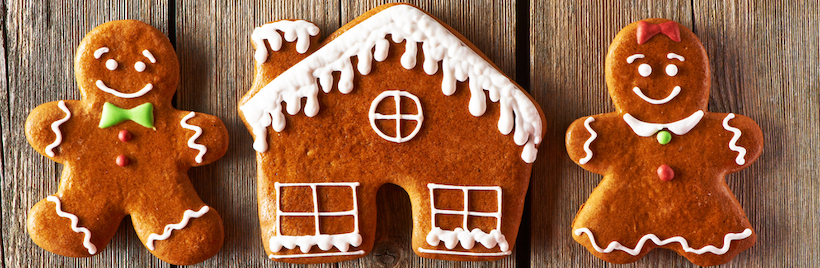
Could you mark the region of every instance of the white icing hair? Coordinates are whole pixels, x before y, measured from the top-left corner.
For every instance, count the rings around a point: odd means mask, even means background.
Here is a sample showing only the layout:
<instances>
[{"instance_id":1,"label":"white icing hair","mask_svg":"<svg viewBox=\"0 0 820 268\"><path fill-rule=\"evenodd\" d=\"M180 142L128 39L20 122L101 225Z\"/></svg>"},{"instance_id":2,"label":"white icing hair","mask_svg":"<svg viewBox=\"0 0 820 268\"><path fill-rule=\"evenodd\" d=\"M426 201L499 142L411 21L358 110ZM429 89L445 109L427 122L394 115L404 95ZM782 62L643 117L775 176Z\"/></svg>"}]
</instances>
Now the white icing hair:
<instances>
[{"instance_id":1,"label":"white icing hair","mask_svg":"<svg viewBox=\"0 0 820 268\"><path fill-rule=\"evenodd\" d=\"M285 128L285 121L281 102L287 102L287 112L293 116L301 110L301 98L307 98L304 112L309 117L315 116L319 109L317 97L320 84L325 94L331 90L333 82L332 72L337 71L341 72L338 83L339 90L343 95L352 92L354 74L351 59L355 55L358 59L357 69L362 76L370 73L373 58L380 62L386 59L390 42L386 39L388 34L396 44L406 40L404 53L401 58L401 65L407 69L415 68L418 50L417 44L422 43L423 69L427 75L437 74L440 61L443 77L441 89L446 96L452 95L456 89L456 82L468 82L470 91L469 112L475 116L482 116L486 110L486 90L491 101L500 103L499 130L504 135L510 134L515 126L514 140L517 145L524 145L522 159L529 164L535 161L537 152L535 145L541 142L542 122L537 108L527 95L503 74L432 17L410 5L397 5L385 9L352 27L268 83L240 107L255 136L254 149L259 152L267 151L266 127L271 126L279 133ZM267 61L267 51L262 40L266 38L274 51L281 47L281 38L275 30L281 30L289 42L297 39L297 52L302 53L307 50L310 42L308 35L318 34L318 27L306 21L280 21L257 27L251 37L257 48L255 56L257 66Z\"/></svg>"}]
</instances>

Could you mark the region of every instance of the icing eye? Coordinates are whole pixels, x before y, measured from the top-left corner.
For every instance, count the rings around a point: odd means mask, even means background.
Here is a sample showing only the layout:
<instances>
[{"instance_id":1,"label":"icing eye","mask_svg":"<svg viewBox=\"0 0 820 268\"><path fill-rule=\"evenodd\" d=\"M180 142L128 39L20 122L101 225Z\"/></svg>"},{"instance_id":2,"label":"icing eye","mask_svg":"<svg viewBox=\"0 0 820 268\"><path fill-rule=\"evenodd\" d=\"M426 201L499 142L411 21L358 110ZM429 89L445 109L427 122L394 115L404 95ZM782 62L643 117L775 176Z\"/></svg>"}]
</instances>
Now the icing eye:
<instances>
[{"instance_id":1,"label":"icing eye","mask_svg":"<svg viewBox=\"0 0 820 268\"><path fill-rule=\"evenodd\" d=\"M639 66L638 69L639 74L644 77L648 77L652 72L652 69L650 65L645 63Z\"/></svg>"},{"instance_id":2,"label":"icing eye","mask_svg":"<svg viewBox=\"0 0 820 268\"><path fill-rule=\"evenodd\" d=\"M135 63L134 67L137 72L142 72L144 71L146 67L145 63L139 61Z\"/></svg>"},{"instance_id":3,"label":"icing eye","mask_svg":"<svg viewBox=\"0 0 820 268\"><path fill-rule=\"evenodd\" d=\"M113 59L108 59L105 64L107 69L111 70L112 71L118 68L118 63Z\"/></svg>"},{"instance_id":4,"label":"icing eye","mask_svg":"<svg viewBox=\"0 0 820 268\"><path fill-rule=\"evenodd\" d=\"M673 64L668 64L670 65L667 65L665 70L667 75L670 76L675 76L678 72L678 68L677 66Z\"/></svg>"}]
</instances>

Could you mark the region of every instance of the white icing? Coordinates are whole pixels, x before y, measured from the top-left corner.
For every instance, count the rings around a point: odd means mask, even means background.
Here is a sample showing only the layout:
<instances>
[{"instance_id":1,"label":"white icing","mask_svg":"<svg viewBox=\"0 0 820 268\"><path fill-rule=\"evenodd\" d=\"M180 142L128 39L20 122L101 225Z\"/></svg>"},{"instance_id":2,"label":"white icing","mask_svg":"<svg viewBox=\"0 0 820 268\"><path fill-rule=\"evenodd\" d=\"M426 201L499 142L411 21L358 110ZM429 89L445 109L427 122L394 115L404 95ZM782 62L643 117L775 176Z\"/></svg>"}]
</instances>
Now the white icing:
<instances>
[{"instance_id":1,"label":"white icing","mask_svg":"<svg viewBox=\"0 0 820 268\"><path fill-rule=\"evenodd\" d=\"M123 93L109 87L105 83L100 80L96 80L96 85L99 89L105 92L121 98L135 98L140 97L144 95L154 88L151 83L146 84L144 88L134 93Z\"/></svg>"},{"instance_id":2,"label":"white icing","mask_svg":"<svg viewBox=\"0 0 820 268\"><path fill-rule=\"evenodd\" d=\"M389 47L388 34L396 42L406 41L405 53L401 58L401 65L408 70L416 66L417 44L421 43L423 56L423 70L430 76L442 70L442 92L449 96L455 92L457 81L467 81L472 95L469 104L471 115L481 116L486 109L484 89L488 92L491 101L500 103L500 113L498 127L501 133L507 135L515 128L514 140L517 145L524 145L521 158L528 163L532 163L538 154L534 144L540 144L542 123L536 106L522 90L434 19L416 8L406 5L398 5L387 8L352 27L270 82L240 107L255 136L254 149L261 153L267 150L267 132L265 128L269 126L280 133L286 125L281 103L286 102L289 115L297 114L301 108L301 98L307 98L304 114L311 118L318 113L319 107L317 96L320 85L326 93L330 91L334 82L332 72L341 71L338 89L343 95L352 91L354 74L351 59L355 55L358 60L357 69L363 75L369 74L373 59L380 61L385 59Z\"/></svg>"},{"instance_id":3,"label":"white icing","mask_svg":"<svg viewBox=\"0 0 820 268\"><path fill-rule=\"evenodd\" d=\"M71 229L76 233L84 233L83 245L88 251L88 253L92 255L96 253L97 249L95 245L90 241L91 237L91 233L90 230L84 227L78 227L78 222L79 220L77 216L73 214L65 212L61 209L61 203L58 197L54 196L48 196L47 201L55 202L55 209L58 216L69 219L71 222Z\"/></svg>"},{"instance_id":4,"label":"white icing","mask_svg":"<svg viewBox=\"0 0 820 268\"><path fill-rule=\"evenodd\" d=\"M117 66L118 68L118 63L113 59L108 59L105 63L106 68L111 71L116 70Z\"/></svg>"},{"instance_id":5,"label":"white icing","mask_svg":"<svg viewBox=\"0 0 820 268\"><path fill-rule=\"evenodd\" d=\"M468 250L472 249L477 241L489 249L494 248L497 244L502 252L509 252L509 245L501 231L502 216L501 212L502 204L502 196L501 187L495 186L458 186L429 183L427 185L429 189L431 216L431 230L426 237L426 242L432 246L438 246L441 241L444 241L446 249L454 249L456 245L460 242L463 248ZM497 212L479 212L469 211L469 191L495 191L497 202ZM463 206L464 210L451 210L439 209L435 207L435 195L433 191L437 189L454 190L461 190L464 202ZM491 217L496 218L496 228L492 230L488 234L477 228L467 232L468 216ZM443 230L436 225L436 214L461 215L463 219L462 227L457 227L454 231ZM457 250L452 254L461 254Z\"/></svg>"},{"instance_id":6,"label":"white icing","mask_svg":"<svg viewBox=\"0 0 820 268\"><path fill-rule=\"evenodd\" d=\"M598 246L591 231L587 228L579 228L574 231L575 236L579 236L585 232L588 236L590 241L595 250L601 253L610 253L616 250L620 250L634 256L639 255L646 241L650 240L657 245L660 246L676 242L680 244L682 249L686 252L698 254L711 253L719 255L723 255L730 249L731 241L740 240L747 238L752 235L752 230L747 228L741 233L729 233L725 235L723 245L720 249L712 245L707 245L699 249L691 248L688 244L687 240L680 236L677 236L663 240L660 240L655 234L648 234L643 236L639 241L634 249L626 247L616 241L611 242L605 249Z\"/></svg>"},{"instance_id":7,"label":"white icing","mask_svg":"<svg viewBox=\"0 0 820 268\"><path fill-rule=\"evenodd\" d=\"M206 214L209 210L209 206L204 206L198 211L194 211L189 209L184 212L182 220L176 224L169 224L165 226L162 235L159 235L155 233L150 234L147 240L146 246L151 250L155 250L154 241L159 240L165 240L169 238L173 230L180 230L185 227L188 223L190 219L195 218L199 218Z\"/></svg>"},{"instance_id":8,"label":"white icing","mask_svg":"<svg viewBox=\"0 0 820 268\"><path fill-rule=\"evenodd\" d=\"M201 144L195 143L195 140L200 137L203 132L202 128L198 126L188 124L187 121L195 116L195 112L191 112L180 121L180 125L184 128L190 130L194 130L195 134L189 138L187 144L189 148L199 150L199 154L194 158L197 163L202 163L202 159L204 155L205 155L207 151L207 147Z\"/></svg>"},{"instance_id":9,"label":"white icing","mask_svg":"<svg viewBox=\"0 0 820 268\"><path fill-rule=\"evenodd\" d=\"M52 131L55 133L55 141L47 146L45 149L46 153L50 158L55 156L53 149L60 145L63 139L61 131L59 128L60 126L71 118L71 113L66 106L63 100L58 101L58 106L66 115L65 117L52 123L51 126Z\"/></svg>"},{"instance_id":10,"label":"white icing","mask_svg":"<svg viewBox=\"0 0 820 268\"><path fill-rule=\"evenodd\" d=\"M356 189L359 185L359 182L347 183L339 182L317 183L281 183L275 182L276 218L274 225L276 229L276 234L269 239L269 249L273 252L278 252L284 247L288 249L293 249L298 246L302 253L309 253L312 247L316 246L323 251L327 251L335 247L340 251L318 255L314 254L284 255L269 255L269 258L293 258L323 256L341 255L364 254L364 252L347 253L350 247L356 247L360 246L363 240L359 232L358 209L358 201ZM320 212L318 203L317 186L330 187L350 187L352 192L353 209L348 211L328 212ZM301 187L305 186L310 187L312 191L313 205L314 210L311 212L285 212L281 210L280 188L285 187ZM280 222L282 216L289 216L314 217L315 235L294 236L282 235ZM319 218L325 216L354 216L354 232L329 235L320 233L320 223Z\"/></svg>"},{"instance_id":11,"label":"white icing","mask_svg":"<svg viewBox=\"0 0 820 268\"><path fill-rule=\"evenodd\" d=\"M383 92L377 96L371 104L371 105L368 115L371 127L379 136L389 141L400 143L411 140L420 130L423 120L423 113L420 101L417 96L405 91L395 90ZM396 114L391 115L384 115L376 112L377 107L382 100L391 95L394 99ZM386 135L376 126L376 120L396 120L396 137L391 137ZM401 96L412 99L415 103L418 113L419 114L401 114ZM401 137L401 120L412 120L417 122L415 127L412 133L405 137Z\"/></svg>"},{"instance_id":12,"label":"white icing","mask_svg":"<svg viewBox=\"0 0 820 268\"><path fill-rule=\"evenodd\" d=\"M644 58L646 56L643 54L635 54L626 58L627 63L629 64L633 63L636 59Z\"/></svg>"},{"instance_id":13,"label":"white icing","mask_svg":"<svg viewBox=\"0 0 820 268\"><path fill-rule=\"evenodd\" d=\"M704 115L704 111L699 110L688 117L672 123L649 123L641 121L635 118L628 113L624 114L623 119L637 135L644 137L648 137L665 128L678 135L683 135L687 133L698 124Z\"/></svg>"},{"instance_id":14,"label":"white icing","mask_svg":"<svg viewBox=\"0 0 820 268\"><path fill-rule=\"evenodd\" d=\"M684 57L675 53L668 53L667 56L667 58L671 60L672 59L676 59L681 61L681 62L685 61Z\"/></svg>"},{"instance_id":15,"label":"white icing","mask_svg":"<svg viewBox=\"0 0 820 268\"><path fill-rule=\"evenodd\" d=\"M93 55L95 58L96 59L100 59L101 56L106 53L109 52L109 48L105 47L102 47L98 49L93 53Z\"/></svg>"},{"instance_id":16,"label":"white icing","mask_svg":"<svg viewBox=\"0 0 820 268\"><path fill-rule=\"evenodd\" d=\"M146 64L141 61L137 61L134 66L135 70L138 72L143 72L146 68Z\"/></svg>"},{"instance_id":17,"label":"white icing","mask_svg":"<svg viewBox=\"0 0 820 268\"><path fill-rule=\"evenodd\" d=\"M147 50L143 50L142 54L152 63L156 63L156 59L155 58L151 52Z\"/></svg>"},{"instance_id":18,"label":"white icing","mask_svg":"<svg viewBox=\"0 0 820 268\"><path fill-rule=\"evenodd\" d=\"M496 252L480 253L472 252L452 251L440 250L436 250L426 249L419 247L418 250L423 253L438 254L454 255L475 256L484 257L499 256L503 256L510 255L512 251Z\"/></svg>"},{"instance_id":19,"label":"white icing","mask_svg":"<svg viewBox=\"0 0 820 268\"><path fill-rule=\"evenodd\" d=\"M650 65L645 63L639 65L638 70L639 74L644 77L648 77L652 73L652 69Z\"/></svg>"},{"instance_id":20,"label":"white icing","mask_svg":"<svg viewBox=\"0 0 820 268\"><path fill-rule=\"evenodd\" d=\"M269 259L279 259L292 258L315 257L324 257L335 256L358 255L364 255L366 251L360 250L356 251L350 252L328 252L318 253L296 254L292 254L280 255L272 254L268 255Z\"/></svg>"},{"instance_id":21,"label":"white icing","mask_svg":"<svg viewBox=\"0 0 820 268\"><path fill-rule=\"evenodd\" d=\"M597 137L597 133L591 128L590 123L595 121L594 117L589 117L585 120L584 125L586 129L590 134L591 135L588 139L584 144L584 150L586 154L586 156L578 161L581 165L588 163L589 159L590 161L593 156L593 153L589 146Z\"/></svg>"},{"instance_id":22,"label":"white icing","mask_svg":"<svg viewBox=\"0 0 820 268\"><path fill-rule=\"evenodd\" d=\"M728 125L728 121L736 117L732 112L725 117L723 121L723 125L724 129L733 133L734 134L732 138L729 143L729 148L733 151L738 152L738 155L735 160L738 165L742 165L745 164L745 159L746 149L736 144L742 134L740 129L733 127Z\"/></svg>"},{"instance_id":23,"label":"white icing","mask_svg":"<svg viewBox=\"0 0 820 268\"><path fill-rule=\"evenodd\" d=\"M263 64L267 59L268 53L265 45L264 40L268 40L269 45L273 51L279 51L283 43L282 37L277 31L283 32L287 42L291 42L296 41L296 49L298 53L303 54L309 49L310 43L310 36L315 36L319 34L319 28L310 22L302 20L289 21L288 19L266 24L255 28L251 36L251 38L256 48L254 58L257 64Z\"/></svg>"},{"instance_id":24,"label":"white icing","mask_svg":"<svg viewBox=\"0 0 820 268\"><path fill-rule=\"evenodd\" d=\"M665 71L667 75L671 77L676 75L678 72L678 68L677 66L673 64L670 64L666 66Z\"/></svg>"},{"instance_id":25,"label":"white icing","mask_svg":"<svg viewBox=\"0 0 820 268\"><path fill-rule=\"evenodd\" d=\"M638 96L645 101L649 103L658 105L659 104L663 104L667 103L673 99L679 94L681 90L680 86L675 86L672 91L666 98L658 100L659 99L654 99L650 98L643 93L639 87L635 87L633 88L633 92Z\"/></svg>"}]
</instances>

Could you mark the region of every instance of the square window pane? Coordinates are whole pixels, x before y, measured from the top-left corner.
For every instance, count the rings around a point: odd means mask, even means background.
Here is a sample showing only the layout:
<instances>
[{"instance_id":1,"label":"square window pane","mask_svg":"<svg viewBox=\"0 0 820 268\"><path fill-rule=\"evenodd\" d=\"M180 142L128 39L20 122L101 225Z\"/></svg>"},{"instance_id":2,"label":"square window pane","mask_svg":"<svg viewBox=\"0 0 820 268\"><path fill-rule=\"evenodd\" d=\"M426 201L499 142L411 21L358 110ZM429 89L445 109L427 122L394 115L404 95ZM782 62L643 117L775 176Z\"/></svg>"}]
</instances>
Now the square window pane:
<instances>
[{"instance_id":1,"label":"square window pane","mask_svg":"<svg viewBox=\"0 0 820 268\"><path fill-rule=\"evenodd\" d=\"M314 212L313 196L312 189L307 186L281 186L279 195L280 209L284 212Z\"/></svg>"}]
</instances>

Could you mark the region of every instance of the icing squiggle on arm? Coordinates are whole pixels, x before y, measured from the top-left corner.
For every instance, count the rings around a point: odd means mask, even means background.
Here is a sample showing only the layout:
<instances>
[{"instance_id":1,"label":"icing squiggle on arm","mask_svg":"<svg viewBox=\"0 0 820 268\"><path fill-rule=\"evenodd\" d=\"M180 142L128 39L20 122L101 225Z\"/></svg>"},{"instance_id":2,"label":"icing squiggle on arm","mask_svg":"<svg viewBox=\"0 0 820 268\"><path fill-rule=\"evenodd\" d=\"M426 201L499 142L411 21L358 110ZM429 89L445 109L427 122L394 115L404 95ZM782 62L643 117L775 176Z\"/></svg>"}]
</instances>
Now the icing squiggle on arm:
<instances>
[{"instance_id":1,"label":"icing squiggle on arm","mask_svg":"<svg viewBox=\"0 0 820 268\"><path fill-rule=\"evenodd\" d=\"M203 206L199 211L187 210L184 212L183 219L179 223L175 224L170 224L166 225L161 236L155 233L150 234L147 240L146 245L151 251L155 250L154 243L155 240L165 240L169 238L173 230L180 230L186 226L191 218L200 218L209 211L209 206Z\"/></svg>"},{"instance_id":2,"label":"icing squiggle on arm","mask_svg":"<svg viewBox=\"0 0 820 268\"><path fill-rule=\"evenodd\" d=\"M648 234L643 236L639 241L634 249L626 247L616 241L611 242L605 249L598 246L591 231L587 228L579 228L574 231L575 236L579 236L586 232L592 245L596 251L603 253L610 253L616 250L621 250L636 257L641 252L643 247L647 240L650 240L657 245L661 246L675 242L680 243L682 249L686 252L698 254L703 254L708 252L719 255L727 253L731 245L731 241L745 239L752 235L752 230L747 228L742 233L729 233L724 236L724 242L722 247L718 248L713 245L707 245L699 249L691 248L683 237L677 236L663 240L660 240L655 234Z\"/></svg>"},{"instance_id":3,"label":"icing squiggle on arm","mask_svg":"<svg viewBox=\"0 0 820 268\"><path fill-rule=\"evenodd\" d=\"M192 112L187 115L180 121L180 125L185 129L194 130L196 133L189 139L187 144L190 149L196 149L200 151L194 160L198 163L202 163L202 159L204 155L207 151L207 147L201 144L195 143L195 140L200 137L203 132L202 128L200 127L188 124L187 121L195 116L195 112Z\"/></svg>"},{"instance_id":4,"label":"icing squiggle on arm","mask_svg":"<svg viewBox=\"0 0 820 268\"><path fill-rule=\"evenodd\" d=\"M729 113L723 121L723 126L726 130L734 133L734 134L728 145L731 151L739 152L737 158L736 156L735 162L739 165L745 164L745 159L746 149L736 144L742 134L740 129L733 127L728 125L728 121L736 117L733 113Z\"/></svg>"},{"instance_id":5,"label":"icing squiggle on arm","mask_svg":"<svg viewBox=\"0 0 820 268\"><path fill-rule=\"evenodd\" d=\"M50 158L55 156L53 149L61 144L62 140L62 134L59 128L60 126L71 118L71 113L66 106L63 100L58 102L58 106L66 115L65 117L52 123L51 126L52 131L55 133L56 137L54 142L50 144L45 148L46 153Z\"/></svg>"},{"instance_id":6,"label":"icing squiggle on arm","mask_svg":"<svg viewBox=\"0 0 820 268\"><path fill-rule=\"evenodd\" d=\"M597 137L597 133L591 128L590 123L595 121L594 117L589 117L585 120L584 125L586 129L591 135L589 139L585 142L584 147L584 151L586 152L586 156L578 161L581 164L586 164L593 157L593 153L589 146Z\"/></svg>"},{"instance_id":7,"label":"icing squiggle on arm","mask_svg":"<svg viewBox=\"0 0 820 268\"><path fill-rule=\"evenodd\" d=\"M61 209L61 203L58 197L54 196L49 196L45 199L55 203L55 208L57 215L63 218L68 218L71 222L71 228L75 233L84 233L83 245L88 251L92 255L96 253L97 249L94 244L90 242L91 234L90 230L84 227L78 227L78 222L79 220L77 216L73 214L65 212Z\"/></svg>"}]
</instances>

